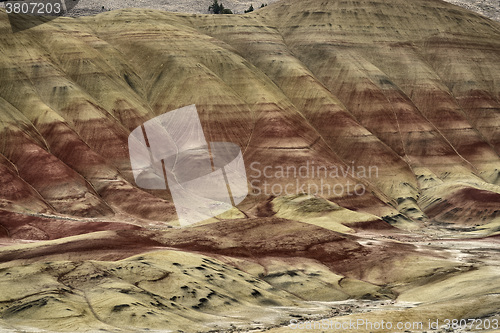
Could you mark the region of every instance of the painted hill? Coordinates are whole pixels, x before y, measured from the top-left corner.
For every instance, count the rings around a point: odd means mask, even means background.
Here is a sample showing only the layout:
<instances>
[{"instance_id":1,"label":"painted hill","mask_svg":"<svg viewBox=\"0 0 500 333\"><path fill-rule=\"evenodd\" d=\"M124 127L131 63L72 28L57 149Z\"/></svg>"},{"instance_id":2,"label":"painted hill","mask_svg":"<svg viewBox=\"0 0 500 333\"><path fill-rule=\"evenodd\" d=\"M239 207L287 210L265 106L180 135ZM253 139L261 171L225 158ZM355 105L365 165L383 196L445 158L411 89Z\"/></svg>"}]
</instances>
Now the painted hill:
<instances>
[{"instance_id":1,"label":"painted hill","mask_svg":"<svg viewBox=\"0 0 500 333\"><path fill-rule=\"evenodd\" d=\"M312 309L309 301L384 300L400 301L391 311L406 309L403 302L421 302L425 305L403 313L409 318L422 318L430 306L436 314L467 318L466 305L481 298L482 308L470 315L493 316L497 308L498 263L489 259L498 248L500 187L500 24L441 1L365 0L352 1L299 0L275 3L248 15L178 14L152 10L130 9L108 12L93 17L63 18L13 34L5 11L0 11L0 171L0 251L0 325L20 329L25 326L62 330L149 328L189 330L196 321L198 330L268 327L294 318L345 312L326 303ZM180 229L170 192L136 187L129 162L128 136L133 129L155 116L196 103L207 141L234 142L242 148L251 193L239 206L226 213L188 229ZM451 297L441 296L447 282L457 291ZM219 327L213 325L221 311L228 314ZM268 314L268 308L280 306L296 310L281 310ZM488 282L485 288L474 287L482 276ZM460 305L454 313L447 313L450 302ZM30 18L20 17L16 24L22 26ZM348 311L358 313L356 302ZM469 237L482 237L467 245Z\"/></svg>"},{"instance_id":2,"label":"painted hill","mask_svg":"<svg viewBox=\"0 0 500 333\"><path fill-rule=\"evenodd\" d=\"M243 147L248 175L256 180L265 166L334 166L347 169L376 167L376 174L360 178L358 172L333 179L319 172L308 177L306 184L363 184L365 195L327 192L323 196L346 208L374 214L390 222L420 226L426 221L478 225L490 223L498 216L500 171L498 117L498 23L441 2L417 1L409 5L393 1L350 3L308 1L299 3L277 3L252 15L237 16L184 15L144 10L124 10L76 20L64 18L28 31L12 34L5 16L2 22L1 96L4 140L2 155L3 182L10 185L2 187L3 208L9 211L96 217L124 214L145 220L175 222L175 211L165 193L146 193L135 186L130 169L127 142L129 131L154 116L188 104L196 103L208 141L232 141ZM262 195L249 197L240 209L251 216L253 205L266 199ZM294 174L287 177L272 177L271 184L293 182Z\"/></svg>"}]
</instances>

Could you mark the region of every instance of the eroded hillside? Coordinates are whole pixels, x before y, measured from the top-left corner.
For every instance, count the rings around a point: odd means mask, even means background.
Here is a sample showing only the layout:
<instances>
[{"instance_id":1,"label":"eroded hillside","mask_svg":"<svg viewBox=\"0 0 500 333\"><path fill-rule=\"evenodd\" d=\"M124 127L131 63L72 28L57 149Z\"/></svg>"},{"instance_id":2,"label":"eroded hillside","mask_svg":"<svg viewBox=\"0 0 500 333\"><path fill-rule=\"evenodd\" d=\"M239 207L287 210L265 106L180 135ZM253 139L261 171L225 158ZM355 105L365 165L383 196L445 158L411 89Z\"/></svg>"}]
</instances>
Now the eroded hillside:
<instances>
[{"instance_id":1,"label":"eroded hillside","mask_svg":"<svg viewBox=\"0 0 500 333\"><path fill-rule=\"evenodd\" d=\"M301 318L353 313L364 318L363 303L329 304L354 299L395 305L384 312L390 318L422 319L429 315L466 318L498 316L498 262L492 259L498 249L500 214L500 24L444 2L419 0L333 1L310 0L279 2L247 15L198 15L134 9L107 12L94 17L62 18L13 34L5 11L0 12L0 111L2 144L0 148L0 240L5 247L0 248L0 324L8 328L37 327L49 330L179 329L188 333L194 330L263 328ZM235 142L242 150L251 193L237 208L190 228L180 228L170 192L138 188L130 167L128 137L131 131L153 117L190 104L196 105L207 142ZM276 172L310 166L341 168L336 177L319 171L304 177ZM270 193L252 183L283 189L290 185L317 190L313 193ZM362 193L317 191L355 184L365 189ZM472 301L481 304L474 313L465 311ZM481 278L488 282L486 287L476 287ZM23 17L15 24L24 25L29 18ZM445 296L448 285L454 293Z\"/></svg>"}]
</instances>

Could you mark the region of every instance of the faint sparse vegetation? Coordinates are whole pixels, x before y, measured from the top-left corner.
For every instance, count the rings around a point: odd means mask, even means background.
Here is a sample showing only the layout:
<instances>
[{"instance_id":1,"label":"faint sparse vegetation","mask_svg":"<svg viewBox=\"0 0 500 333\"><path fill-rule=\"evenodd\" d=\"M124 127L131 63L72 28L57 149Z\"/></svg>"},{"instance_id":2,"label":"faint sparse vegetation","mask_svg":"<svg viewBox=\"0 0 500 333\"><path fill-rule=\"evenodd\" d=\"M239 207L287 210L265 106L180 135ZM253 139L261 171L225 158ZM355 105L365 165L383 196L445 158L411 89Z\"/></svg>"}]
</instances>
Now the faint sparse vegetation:
<instances>
[{"instance_id":1,"label":"faint sparse vegetation","mask_svg":"<svg viewBox=\"0 0 500 333\"><path fill-rule=\"evenodd\" d=\"M208 10L210 13L217 14L233 14L233 12L229 9L224 7L224 6L221 2L219 5L218 0L214 0L212 4L212 5L209 6Z\"/></svg>"},{"instance_id":2,"label":"faint sparse vegetation","mask_svg":"<svg viewBox=\"0 0 500 333\"><path fill-rule=\"evenodd\" d=\"M316 198L312 198L310 199L305 201L301 203L298 209L301 212L305 213L324 212L329 212L337 210L338 209L340 209L327 201L323 199Z\"/></svg>"},{"instance_id":3,"label":"faint sparse vegetation","mask_svg":"<svg viewBox=\"0 0 500 333\"><path fill-rule=\"evenodd\" d=\"M262 296L262 295L258 290L254 289L253 289L251 293L251 295L255 297Z\"/></svg>"},{"instance_id":4,"label":"faint sparse vegetation","mask_svg":"<svg viewBox=\"0 0 500 333\"><path fill-rule=\"evenodd\" d=\"M126 308L130 307L130 305L128 304L119 304L121 305L117 305L113 307L112 312L118 312Z\"/></svg>"}]
</instances>

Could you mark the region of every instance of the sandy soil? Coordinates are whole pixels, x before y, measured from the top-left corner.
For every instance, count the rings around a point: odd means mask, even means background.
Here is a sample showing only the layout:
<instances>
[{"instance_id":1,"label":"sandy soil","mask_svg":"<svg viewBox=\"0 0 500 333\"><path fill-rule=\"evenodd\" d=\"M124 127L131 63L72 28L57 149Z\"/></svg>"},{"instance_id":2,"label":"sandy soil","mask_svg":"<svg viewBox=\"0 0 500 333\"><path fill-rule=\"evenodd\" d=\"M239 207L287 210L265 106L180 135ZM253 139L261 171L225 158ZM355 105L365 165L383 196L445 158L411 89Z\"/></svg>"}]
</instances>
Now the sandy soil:
<instances>
[{"instance_id":1,"label":"sandy soil","mask_svg":"<svg viewBox=\"0 0 500 333\"><path fill-rule=\"evenodd\" d=\"M500 21L500 2L496 0L484 0L480 1L468 0L448 0L447 2L457 5L461 6L470 10L480 13L480 14L495 20Z\"/></svg>"},{"instance_id":2,"label":"sandy soil","mask_svg":"<svg viewBox=\"0 0 500 333\"><path fill-rule=\"evenodd\" d=\"M488 147L500 142L492 128L500 128L500 119L482 111L486 101L500 110L498 103L479 96L499 96L498 86L489 84L500 74L496 54L499 24L442 2L422 0L412 7L404 0L349 0L344 11L335 2L295 0L291 11L284 8L291 2L277 3L255 15L180 15L154 10L120 10L77 19L61 18L26 33L0 35L0 83L1 135L4 149L0 165L0 243L7 245L0 248L0 330L25 332L27 326L54 331L94 331L121 332L168 329L190 332L229 332L271 329L275 332L291 332L290 320L304 321L324 318L339 321L355 319L426 322L430 319L500 318L499 189L461 166L468 161L497 183L499 156ZM210 141L230 141L246 147L251 160L277 166L285 160L297 166L309 161L332 164L354 158L389 166L372 188L399 210L371 194L334 203L311 196L297 195L252 202L241 208L241 217L218 217L208 223L183 229L175 227L173 203L132 186L127 156L127 133L147 118L187 102L203 106ZM361 16L354 3L379 6ZM402 107L392 119L384 114L396 103ZM457 111L466 112L476 123L469 125ZM348 107L361 122L348 122ZM419 163L401 164L407 155ZM5 18L0 25L5 31L10 25ZM9 244L10 239L20 239L20 244ZM485 137L470 134L473 129Z\"/></svg>"}]
</instances>

